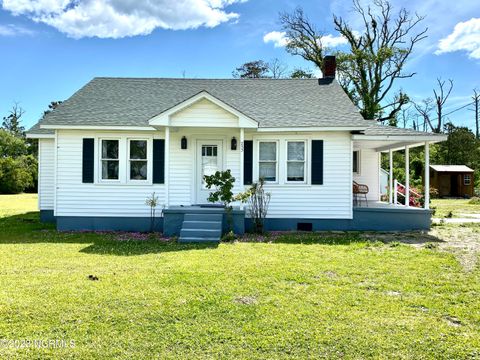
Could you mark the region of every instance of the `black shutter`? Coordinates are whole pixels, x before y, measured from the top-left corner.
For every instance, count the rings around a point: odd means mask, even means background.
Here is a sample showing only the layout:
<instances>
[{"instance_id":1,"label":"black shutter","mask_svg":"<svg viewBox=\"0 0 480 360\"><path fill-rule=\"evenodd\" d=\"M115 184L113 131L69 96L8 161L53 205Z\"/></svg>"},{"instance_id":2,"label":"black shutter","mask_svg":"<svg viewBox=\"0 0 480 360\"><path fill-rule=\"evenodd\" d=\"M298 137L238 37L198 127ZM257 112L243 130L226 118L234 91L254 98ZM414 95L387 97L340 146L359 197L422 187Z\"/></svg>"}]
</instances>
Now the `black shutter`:
<instances>
[{"instance_id":1,"label":"black shutter","mask_svg":"<svg viewBox=\"0 0 480 360\"><path fill-rule=\"evenodd\" d=\"M94 183L94 139L92 138L83 138L82 161L82 183Z\"/></svg>"},{"instance_id":2,"label":"black shutter","mask_svg":"<svg viewBox=\"0 0 480 360\"><path fill-rule=\"evenodd\" d=\"M164 184L165 176L165 168L164 170L165 162L165 139L154 139L153 142L153 183L158 184Z\"/></svg>"},{"instance_id":3,"label":"black shutter","mask_svg":"<svg viewBox=\"0 0 480 360\"><path fill-rule=\"evenodd\" d=\"M252 184L253 176L253 141L249 140L248 141L244 141L244 175L243 173L244 179L244 185L250 185Z\"/></svg>"},{"instance_id":4,"label":"black shutter","mask_svg":"<svg viewBox=\"0 0 480 360\"><path fill-rule=\"evenodd\" d=\"M311 164L311 183L315 185L319 185L323 184L323 144L323 140L312 140Z\"/></svg>"}]
</instances>

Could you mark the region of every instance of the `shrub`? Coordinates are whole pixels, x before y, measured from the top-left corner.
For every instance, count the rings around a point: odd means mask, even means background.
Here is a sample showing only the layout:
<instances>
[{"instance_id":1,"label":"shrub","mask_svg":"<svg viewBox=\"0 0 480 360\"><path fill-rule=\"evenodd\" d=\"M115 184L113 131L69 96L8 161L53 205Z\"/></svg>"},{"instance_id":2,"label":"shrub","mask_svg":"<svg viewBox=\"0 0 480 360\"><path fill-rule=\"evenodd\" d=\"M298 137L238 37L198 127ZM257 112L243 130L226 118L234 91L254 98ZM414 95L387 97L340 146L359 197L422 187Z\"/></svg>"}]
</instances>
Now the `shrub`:
<instances>
[{"instance_id":1,"label":"shrub","mask_svg":"<svg viewBox=\"0 0 480 360\"><path fill-rule=\"evenodd\" d=\"M34 186L36 180L37 168L37 160L31 155L22 155L16 158L8 157L0 158L0 193L13 194L22 192L26 189Z\"/></svg>"},{"instance_id":2,"label":"shrub","mask_svg":"<svg viewBox=\"0 0 480 360\"><path fill-rule=\"evenodd\" d=\"M475 197L471 198L468 202L468 204L475 205L480 205L480 197Z\"/></svg>"}]
</instances>

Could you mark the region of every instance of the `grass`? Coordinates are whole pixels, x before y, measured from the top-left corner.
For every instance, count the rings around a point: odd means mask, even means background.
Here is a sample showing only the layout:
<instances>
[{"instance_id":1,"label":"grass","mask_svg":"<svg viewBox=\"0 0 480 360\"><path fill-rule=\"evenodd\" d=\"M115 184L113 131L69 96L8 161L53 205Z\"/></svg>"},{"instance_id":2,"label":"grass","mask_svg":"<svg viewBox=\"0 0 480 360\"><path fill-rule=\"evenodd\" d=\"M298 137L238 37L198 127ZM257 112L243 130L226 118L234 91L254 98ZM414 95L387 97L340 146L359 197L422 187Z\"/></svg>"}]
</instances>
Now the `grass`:
<instances>
[{"instance_id":1,"label":"grass","mask_svg":"<svg viewBox=\"0 0 480 360\"><path fill-rule=\"evenodd\" d=\"M394 242L367 241L362 234L290 234L273 236L270 243L239 242L215 246L185 245L156 240L118 241L119 235L94 233L57 233L52 226L38 223L38 213L33 212L35 201L31 194L13 197L0 196L0 289L0 339L62 339L75 341L75 348L37 349L0 348L0 358L114 358L132 359L169 358L174 359L219 358L269 359L282 358L440 358L480 358L480 270L465 271L453 254L439 250L434 246L416 247ZM98 276L98 281L88 280L89 275Z\"/></svg>"},{"instance_id":2,"label":"grass","mask_svg":"<svg viewBox=\"0 0 480 360\"><path fill-rule=\"evenodd\" d=\"M432 199L431 206L435 208L435 217L441 218L448 217L465 217L460 214L469 214L473 213L480 214L480 204L471 204L469 199ZM450 212L452 216L449 216Z\"/></svg>"}]
</instances>

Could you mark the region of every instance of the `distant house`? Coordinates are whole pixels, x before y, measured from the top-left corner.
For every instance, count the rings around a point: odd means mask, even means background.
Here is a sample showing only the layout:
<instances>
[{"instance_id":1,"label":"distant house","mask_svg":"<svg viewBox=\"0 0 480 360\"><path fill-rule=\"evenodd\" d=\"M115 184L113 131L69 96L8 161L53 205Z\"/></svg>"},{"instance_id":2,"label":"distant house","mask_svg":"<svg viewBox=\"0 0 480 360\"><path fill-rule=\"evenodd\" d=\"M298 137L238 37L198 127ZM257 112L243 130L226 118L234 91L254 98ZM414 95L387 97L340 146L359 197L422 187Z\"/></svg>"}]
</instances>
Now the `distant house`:
<instances>
[{"instance_id":1,"label":"distant house","mask_svg":"<svg viewBox=\"0 0 480 360\"><path fill-rule=\"evenodd\" d=\"M472 197L474 194L474 170L464 165L431 165L430 179L430 185L439 190L439 196L444 197Z\"/></svg>"},{"instance_id":2,"label":"distant house","mask_svg":"<svg viewBox=\"0 0 480 360\"><path fill-rule=\"evenodd\" d=\"M427 201L424 209L397 206L390 195L390 203L380 204L380 154L421 146L426 147L425 162L429 161L428 144L446 140L444 135L378 125L373 121L365 121L336 80L334 65L322 79L231 79L95 78L44 118L28 132L28 137L39 139L39 204L42 218L56 220L58 230L148 230L150 212L144 200L154 192L160 201L156 229L168 235L178 235L185 241L219 237L218 226L222 225L223 208L209 206L207 199L210 191L205 187L204 176L219 170L230 170L235 178L234 193L240 193L262 176L266 181L266 190L271 193L271 201L265 225L268 230L400 230L429 228L431 215ZM235 204L235 231L241 233L252 226L249 213L243 204ZM361 207L353 203L352 181L367 185L369 190ZM426 165L426 181L430 179Z\"/></svg>"}]
</instances>

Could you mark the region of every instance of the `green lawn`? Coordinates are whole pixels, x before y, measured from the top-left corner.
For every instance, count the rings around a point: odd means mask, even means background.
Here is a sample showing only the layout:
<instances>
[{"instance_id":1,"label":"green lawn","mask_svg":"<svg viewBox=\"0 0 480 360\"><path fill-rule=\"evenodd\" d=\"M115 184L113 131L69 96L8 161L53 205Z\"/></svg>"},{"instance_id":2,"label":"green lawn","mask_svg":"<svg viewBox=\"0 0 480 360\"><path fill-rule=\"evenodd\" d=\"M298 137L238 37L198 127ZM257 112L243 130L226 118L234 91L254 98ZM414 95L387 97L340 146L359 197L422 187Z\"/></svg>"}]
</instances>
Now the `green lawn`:
<instances>
[{"instance_id":1,"label":"green lawn","mask_svg":"<svg viewBox=\"0 0 480 360\"><path fill-rule=\"evenodd\" d=\"M0 196L0 339L54 339L75 340L75 347L66 349L0 349L0 357L37 358L99 358L152 359L243 358L247 359L298 358L356 358L463 359L480 357L480 271L478 266L468 272L453 254L432 246L413 246L394 243L367 242L362 234L315 234L274 236L269 243L238 242L216 246L184 245L157 240L123 240L129 235L90 233L58 233L50 226L39 224L33 195L22 195L14 197ZM88 275L98 275L99 281L88 280ZM480 235L478 227L470 230Z\"/></svg>"},{"instance_id":2,"label":"green lawn","mask_svg":"<svg viewBox=\"0 0 480 360\"><path fill-rule=\"evenodd\" d=\"M465 217L460 214L469 214L473 213L480 214L480 204L469 204L470 200L466 199L432 199L431 206L435 208L435 217L442 218L449 216L450 211L453 217Z\"/></svg>"}]
</instances>

